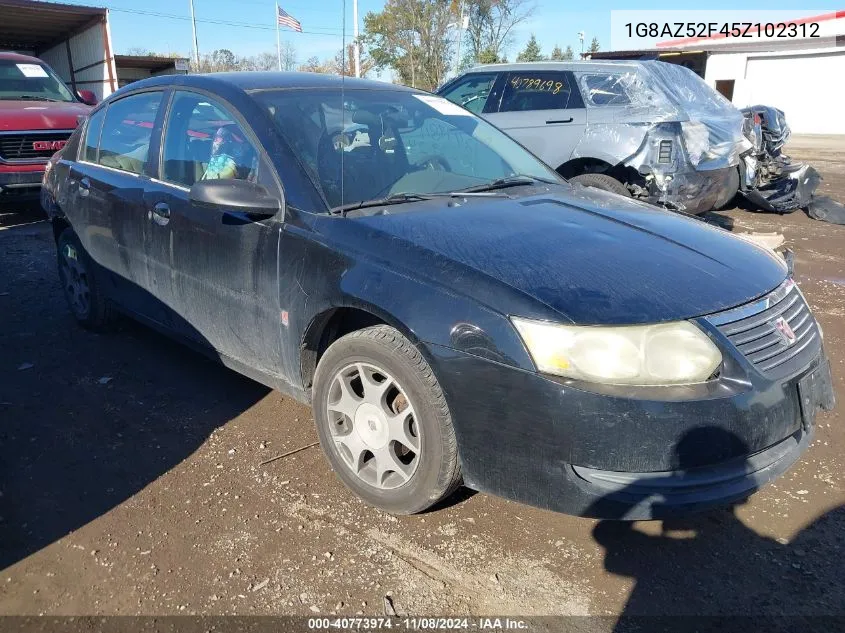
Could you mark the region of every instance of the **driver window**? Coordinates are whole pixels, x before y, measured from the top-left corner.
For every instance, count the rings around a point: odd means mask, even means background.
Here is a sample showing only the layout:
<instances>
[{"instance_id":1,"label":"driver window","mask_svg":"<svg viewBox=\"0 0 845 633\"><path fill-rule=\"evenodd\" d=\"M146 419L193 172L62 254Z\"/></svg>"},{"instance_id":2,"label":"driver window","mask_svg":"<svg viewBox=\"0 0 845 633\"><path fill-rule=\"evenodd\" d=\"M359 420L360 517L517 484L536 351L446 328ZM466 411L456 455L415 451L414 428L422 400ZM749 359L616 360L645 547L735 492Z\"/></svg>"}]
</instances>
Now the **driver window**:
<instances>
[{"instance_id":1,"label":"driver window","mask_svg":"<svg viewBox=\"0 0 845 633\"><path fill-rule=\"evenodd\" d=\"M494 72L483 74L470 74L442 92L442 96L476 114L481 114L483 111L497 76Z\"/></svg>"},{"instance_id":2,"label":"driver window","mask_svg":"<svg viewBox=\"0 0 845 633\"><path fill-rule=\"evenodd\" d=\"M220 179L241 179L256 182L258 169L258 153L242 128L228 110L212 99L193 93L180 91L175 94L170 111L163 145L162 180L189 187L199 180Z\"/></svg>"}]
</instances>

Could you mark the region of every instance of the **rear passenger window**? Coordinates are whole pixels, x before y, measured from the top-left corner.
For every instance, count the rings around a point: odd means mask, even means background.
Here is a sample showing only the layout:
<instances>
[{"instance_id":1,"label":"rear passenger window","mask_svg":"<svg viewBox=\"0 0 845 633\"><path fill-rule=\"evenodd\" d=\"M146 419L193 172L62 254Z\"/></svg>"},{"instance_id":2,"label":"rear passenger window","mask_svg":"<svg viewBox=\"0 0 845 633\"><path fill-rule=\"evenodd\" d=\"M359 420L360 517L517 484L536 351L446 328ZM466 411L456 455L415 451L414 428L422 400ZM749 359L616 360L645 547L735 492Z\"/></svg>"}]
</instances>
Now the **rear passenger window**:
<instances>
[{"instance_id":1,"label":"rear passenger window","mask_svg":"<svg viewBox=\"0 0 845 633\"><path fill-rule=\"evenodd\" d=\"M105 114L107 108L102 108L90 117L87 126L82 151L81 160L93 163L97 163L97 148Z\"/></svg>"},{"instance_id":2,"label":"rear passenger window","mask_svg":"<svg viewBox=\"0 0 845 633\"><path fill-rule=\"evenodd\" d=\"M255 182L257 178L258 162L258 153L243 129L227 109L212 99L195 93L180 91L173 98L164 138L161 171L161 180L189 187L199 180L220 179L241 179Z\"/></svg>"},{"instance_id":3,"label":"rear passenger window","mask_svg":"<svg viewBox=\"0 0 845 633\"><path fill-rule=\"evenodd\" d=\"M149 147L155 121L162 97L161 91L134 95L113 102L108 107L100 139L98 163L105 166L137 174L143 173L149 151Z\"/></svg>"},{"instance_id":4,"label":"rear passenger window","mask_svg":"<svg viewBox=\"0 0 845 633\"><path fill-rule=\"evenodd\" d=\"M440 94L444 97L476 114L481 114L497 77L495 73L470 74L458 81Z\"/></svg>"},{"instance_id":5,"label":"rear passenger window","mask_svg":"<svg viewBox=\"0 0 845 633\"><path fill-rule=\"evenodd\" d=\"M572 85L566 72L513 72L508 75L499 111L506 112L564 109L571 107L582 107L578 98L572 99Z\"/></svg>"},{"instance_id":6,"label":"rear passenger window","mask_svg":"<svg viewBox=\"0 0 845 633\"><path fill-rule=\"evenodd\" d=\"M598 106L614 106L629 105L631 101L625 87L626 81L624 75L618 74L612 75L604 74L581 75L580 80L585 100L589 105Z\"/></svg>"}]
</instances>

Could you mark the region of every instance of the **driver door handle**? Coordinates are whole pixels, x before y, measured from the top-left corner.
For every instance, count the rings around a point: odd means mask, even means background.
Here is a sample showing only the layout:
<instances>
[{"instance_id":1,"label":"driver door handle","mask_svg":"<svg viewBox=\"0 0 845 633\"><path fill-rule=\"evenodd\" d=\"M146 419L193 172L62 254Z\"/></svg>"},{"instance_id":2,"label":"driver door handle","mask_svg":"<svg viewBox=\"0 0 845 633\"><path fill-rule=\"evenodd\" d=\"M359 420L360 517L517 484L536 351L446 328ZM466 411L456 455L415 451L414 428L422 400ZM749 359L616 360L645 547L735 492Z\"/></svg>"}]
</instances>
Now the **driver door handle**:
<instances>
[{"instance_id":1,"label":"driver door handle","mask_svg":"<svg viewBox=\"0 0 845 633\"><path fill-rule=\"evenodd\" d=\"M546 124L554 124L569 123L573 122L573 118L571 117L567 119L546 120Z\"/></svg>"},{"instance_id":2,"label":"driver door handle","mask_svg":"<svg viewBox=\"0 0 845 633\"><path fill-rule=\"evenodd\" d=\"M160 202L155 204L148 217L157 224L161 226L168 224L170 217L170 209L168 203Z\"/></svg>"},{"instance_id":3,"label":"driver door handle","mask_svg":"<svg viewBox=\"0 0 845 633\"><path fill-rule=\"evenodd\" d=\"M80 197L87 197L90 193L90 181L88 177L84 177L78 181L78 190Z\"/></svg>"}]
</instances>

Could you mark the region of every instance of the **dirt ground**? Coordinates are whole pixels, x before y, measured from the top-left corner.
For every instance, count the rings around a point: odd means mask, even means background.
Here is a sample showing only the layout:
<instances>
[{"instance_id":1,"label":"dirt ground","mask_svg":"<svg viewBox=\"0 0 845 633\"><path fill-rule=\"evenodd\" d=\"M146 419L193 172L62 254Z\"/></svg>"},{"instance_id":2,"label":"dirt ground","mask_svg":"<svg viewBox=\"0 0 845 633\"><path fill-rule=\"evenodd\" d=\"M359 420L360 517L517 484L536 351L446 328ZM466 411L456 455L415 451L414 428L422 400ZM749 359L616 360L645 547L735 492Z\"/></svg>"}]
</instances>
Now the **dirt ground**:
<instances>
[{"instance_id":1,"label":"dirt ground","mask_svg":"<svg viewBox=\"0 0 845 633\"><path fill-rule=\"evenodd\" d=\"M37 213L0 215L0 614L302 614L383 615L388 595L398 614L787 614L845 614L845 439L845 228L812 220L801 211L783 217L736 209L707 216L707 220L737 231L781 231L796 254L796 276L823 326L840 404L832 414L820 414L815 444L792 470L739 507L672 522L612 523L568 517L464 490L442 507L420 516L396 518L365 507L339 484L317 446L262 466L262 461L317 440L310 410L201 357L140 326L125 322L108 336L88 333L74 324L59 289L50 227ZM845 139L794 139L791 154L812 162L825 177L821 191L845 202Z\"/></svg>"}]
</instances>

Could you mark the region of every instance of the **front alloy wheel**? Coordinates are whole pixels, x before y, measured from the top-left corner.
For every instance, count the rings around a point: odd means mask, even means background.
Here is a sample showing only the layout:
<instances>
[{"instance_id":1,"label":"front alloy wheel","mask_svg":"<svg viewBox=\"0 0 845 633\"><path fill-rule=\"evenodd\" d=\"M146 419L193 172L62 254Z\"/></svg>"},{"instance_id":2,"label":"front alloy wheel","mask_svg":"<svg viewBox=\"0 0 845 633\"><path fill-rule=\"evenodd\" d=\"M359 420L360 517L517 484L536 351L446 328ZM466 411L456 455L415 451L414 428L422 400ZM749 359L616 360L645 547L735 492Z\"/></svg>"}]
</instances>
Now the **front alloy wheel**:
<instances>
[{"instance_id":1,"label":"front alloy wheel","mask_svg":"<svg viewBox=\"0 0 845 633\"><path fill-rule=\"evenodd\" d=\"M449 495L461 482L455 435L445 398L430 367L414 346L395 329L388 326L375 326L346 335L332 344L320 360L314 382L314 413L321 444L338 477L367 503L394 513L408 514L422 511Z\"/></svg>"},{"instance_id":2,"label":"front alloy wheel","mask_svg":"<svg viewBox=\"0 0 845 633\"><path fill-rule=\"evenodd\" d=\"M414 410L397 381L386 370L371 364L358 363L347 366L336 373L329 391L327 414L331 423L332 439L348 468L363 481L373 487L386 490L396 488L408 482L414 474L420 461L421 441L416 423Z\"/></svg>"}]
</instances>

